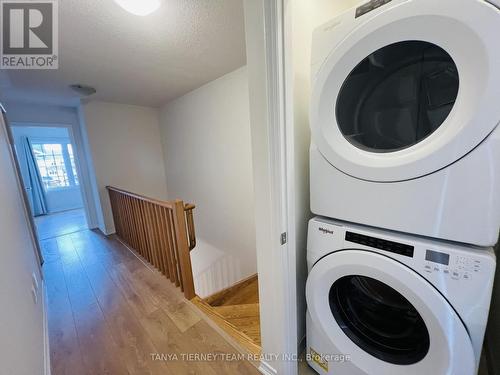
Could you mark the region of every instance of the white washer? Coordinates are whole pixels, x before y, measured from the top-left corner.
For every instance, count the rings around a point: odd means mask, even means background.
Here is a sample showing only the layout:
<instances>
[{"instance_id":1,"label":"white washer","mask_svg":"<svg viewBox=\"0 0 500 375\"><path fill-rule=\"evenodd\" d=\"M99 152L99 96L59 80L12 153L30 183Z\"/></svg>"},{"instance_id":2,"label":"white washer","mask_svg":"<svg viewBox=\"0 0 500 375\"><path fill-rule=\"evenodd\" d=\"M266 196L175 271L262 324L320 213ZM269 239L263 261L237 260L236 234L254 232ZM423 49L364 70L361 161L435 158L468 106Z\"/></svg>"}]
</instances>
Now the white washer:
<instances>
[{"instance_id":1,"label":"white washer","mask_svg":"<svg viewBox=\"0 0 500 375\"><path fill-rule=\"evenodd\" d=\"M500 49L497 44L500 33L500 10L489 2L481 0L373 0L368 3L352 9L317 29L313 35L312 58L312 91L310 117L312 136L311 159L311 209L315 214L388 229L483 246L491 246L497 242L500 224L500 90Z\"/></svg>"},{"instance_id":2,"label":"white washer","mask_svg":"<svg viewBox=\"0 0 500 375\"><path fill-rule=\"evenodd\" d=\"M495 268L495 256L492 249L474 249L441 241L431 241L416 237L323 219L315 218L309 222L308 251L309 274L306 289L307 306L307 361L319 374L352 375L473 375L477 372L488 315Z\"/></svg>"}]
</instances>

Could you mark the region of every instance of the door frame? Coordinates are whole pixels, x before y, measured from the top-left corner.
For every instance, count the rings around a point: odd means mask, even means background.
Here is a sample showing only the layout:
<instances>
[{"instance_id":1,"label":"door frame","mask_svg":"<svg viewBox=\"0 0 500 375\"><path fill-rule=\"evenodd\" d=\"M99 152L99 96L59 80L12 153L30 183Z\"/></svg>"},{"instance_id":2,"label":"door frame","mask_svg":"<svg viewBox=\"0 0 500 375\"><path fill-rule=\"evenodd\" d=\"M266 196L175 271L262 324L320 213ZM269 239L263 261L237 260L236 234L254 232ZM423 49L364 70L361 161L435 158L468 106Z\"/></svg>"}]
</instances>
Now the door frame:
<instances>
[{"instance_id":1,"label":"door frame","mask_svg":"<svg viewBox=\"0 0 500 375\"><path fill-rule=\"evenodd\" d=\"M257 262L259 285L262 357L259 369L263 374L298 374L298 347L296 247L295 239L293 179L293 135L291 125L287 120L285 74L285 4L283 0L244 0L247 53L247 64L249 87L252 149L255 203Z\"/></svg>"},{"instance_id":2,"label":"door frame","mask_svg":"<svg viewBox=\"0 0 500 375\"><path fill-rule=\"evenodd\" d=\"M12 130L9 124L4 106L0 102L0 114L2 117L0 125L4 128L9 146L9 150L19 190L23 203L24 211L35 253L38 262L40 274L43 280L43 272L41 272L41 268L44 262L43 255L42 253L34 219L21 175L19 162L15 147L14 139L12 134Z\"/></svg>"},{"instance_id":3,"label":"door frame","mask_svg":"<svg viewBox=\"0 0 500 375\"><path fill-rule=\"evenodd\" d=\"M90 172L86 160L86 156L84 152L83 142L80 133L79 124L66 124L62 123L40 122L15 121L10 124L10 127L42 127L63 128L68 129L69 137L75 149L75 162L80 183L80 187L83 204L88 228L93 229L98 227L97 218L97 213L92 193Z\"/></svg>"}]
</instances>

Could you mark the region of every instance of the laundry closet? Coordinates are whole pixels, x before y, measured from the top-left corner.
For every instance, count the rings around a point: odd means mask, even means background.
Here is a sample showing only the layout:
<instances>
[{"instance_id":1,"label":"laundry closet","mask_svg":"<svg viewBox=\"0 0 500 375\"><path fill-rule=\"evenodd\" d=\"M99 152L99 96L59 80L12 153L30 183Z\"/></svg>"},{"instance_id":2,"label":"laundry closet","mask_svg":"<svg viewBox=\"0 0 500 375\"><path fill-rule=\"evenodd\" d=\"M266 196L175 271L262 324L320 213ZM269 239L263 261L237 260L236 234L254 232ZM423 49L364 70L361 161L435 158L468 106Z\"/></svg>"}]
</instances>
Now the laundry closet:
<instances>
[{"instance_id":1,"label":"laundry closet","mask_svg":"<svg viewBox=\"0 0 500 375\"><path fill-rule=\"evenodd\" d=\"M495 46L500 29L500 5L482 0L463 0L458 8L452 0L435 1L374 0L303 4L293 3L289 43L288 93L292 93L295 164L296 228L307 221L309 207L314 217L309 222L307 240L303 227L297 231L297 244L303 243L305 264L298 261L299 282L306 280L306 301L299 299L299 322L304 302L307 306L305 331L298 330L306 333L305 348L309 365L319 373L347 375L382 374L478 374L496 266L493 246L497 243L500 223L500 107L494 103L500 95L500 53Z\"/></svg>"}]
</instances>

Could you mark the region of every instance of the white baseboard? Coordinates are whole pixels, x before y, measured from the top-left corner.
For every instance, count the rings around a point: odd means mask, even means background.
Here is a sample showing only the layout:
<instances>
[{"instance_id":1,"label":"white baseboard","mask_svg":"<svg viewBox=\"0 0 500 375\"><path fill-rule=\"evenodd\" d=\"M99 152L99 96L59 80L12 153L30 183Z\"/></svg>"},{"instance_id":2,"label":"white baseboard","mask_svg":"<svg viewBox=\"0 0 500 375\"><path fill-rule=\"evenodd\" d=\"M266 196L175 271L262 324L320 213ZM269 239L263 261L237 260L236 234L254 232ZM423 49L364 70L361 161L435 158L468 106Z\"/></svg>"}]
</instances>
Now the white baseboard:
<instances>
[{"instance_id":1,"label":"white baseboard","mask_svg":"<svg viewBox=\"0 0 500 375\"><path fill-rule=\"evenodd\" d=\"M45 282L42 279L42 285L43 295L42 302L43 324L44 348L44 375L51 375L50 349L49 337L48 322L48 313L47 315L48 302L47 304L48 299Z\"/></svg>"}]
</instances>

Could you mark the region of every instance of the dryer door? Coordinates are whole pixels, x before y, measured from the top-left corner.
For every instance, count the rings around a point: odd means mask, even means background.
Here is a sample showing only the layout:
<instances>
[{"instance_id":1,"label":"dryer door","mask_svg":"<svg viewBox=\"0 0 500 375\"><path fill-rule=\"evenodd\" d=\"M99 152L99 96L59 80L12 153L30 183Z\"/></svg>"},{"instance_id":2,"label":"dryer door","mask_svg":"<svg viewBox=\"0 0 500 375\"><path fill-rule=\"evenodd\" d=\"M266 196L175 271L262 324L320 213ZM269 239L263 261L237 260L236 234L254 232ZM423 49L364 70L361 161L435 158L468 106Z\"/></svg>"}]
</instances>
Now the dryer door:
<instances>
[{"instance_id":1,"label":"dryer door","mask_svg":"<svg viewBox=\"0 0 500 375\"><path fill-rule=\"evenodd\" d=\"M311 106L311 124L313 140L324 157L335 167L347 174L360 179L383 182L404 181L432 173L453 163L471 151L489 135L500 121L500 50L497 45L500 32L500 10L483 0L465 0L457 4L456 0L394 0L384 6L354 20L355 13L349 13L358 26L339 43L324 61L313 83Z\"/></svg>"},{"instance_id":2,"label":"dryer door","mask_svg":"<svg viewBox=\"0 0 500 375\"><path fill-rule=\"evenodd\" d=\"M457 375L475 373L476 362L470 338L460 318L450 304L428 281L408 267L384 255L362 250L343 250L324 257L313 267L307 281L306 294L309 313L335 347L343 354L350 355L352 364L368 374L375 375L397 374L406 375L439 374Z\"/></svg>"}]
</instances>

